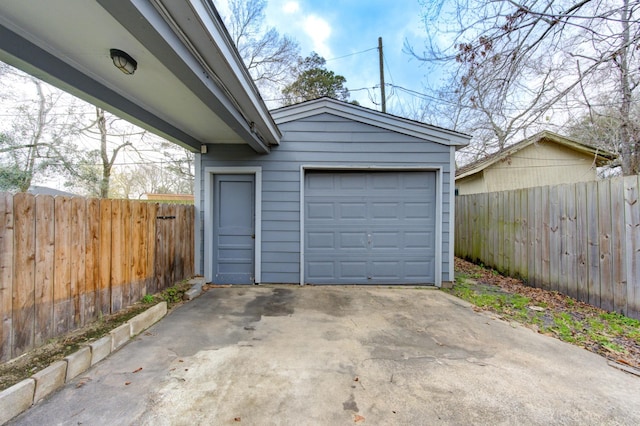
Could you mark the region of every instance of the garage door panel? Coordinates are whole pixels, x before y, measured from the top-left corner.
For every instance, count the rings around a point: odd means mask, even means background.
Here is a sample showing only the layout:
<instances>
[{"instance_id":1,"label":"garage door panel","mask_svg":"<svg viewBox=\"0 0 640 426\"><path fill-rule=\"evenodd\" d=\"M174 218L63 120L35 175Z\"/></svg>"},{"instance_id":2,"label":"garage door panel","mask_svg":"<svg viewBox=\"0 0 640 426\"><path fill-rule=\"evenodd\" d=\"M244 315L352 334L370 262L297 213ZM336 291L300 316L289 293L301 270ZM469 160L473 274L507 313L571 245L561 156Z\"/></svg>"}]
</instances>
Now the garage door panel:
<instances>
[{"instance_id":1,"label":"garage door panel","mask_svg":"<svg viewBox=\"0 0 640 426\"><path fill-rule=\"evenodd\" d=\"M335 263L331 261L310 261L306 263L306 272L310 280L314 281L318 281L331 280L335 275Z\"/></svg>"},{"instance_id":2,"label":"garage door panel","mask_svg":"<svg viewBox=\"0 0 640 426\"><path fill-rule=\"evenodd\" d=\"M430 214L433 210L433 204L428 202L416 203L418 202L412 202L408 203L405 203L405 219L428 219Z\"/></svg>"},{"instance_id":3,"label":"garage door panel","mask_svg":"<svg viewBox=\"0 0 640 426\"><path fill-rule=\"evenodd\" d=\"M430 276L431 272L434 267L434 260L418 260L416 261L409 261L405 262L405 276L409 279L425 279Z\"/></svg>"},{"instance_id":4,"label":"garage door panel","mask_svg":"<svg viewBox=\"0 0 640 426\"><path fill-rule=\"evenodd\" d=\"M352 203L348 202L346 203L336 203L338 208L339 213L338 218L341 219L365 219L367 216L368 207L366 202Z\"/></svg>"},{"instance_id":5,"label":"garage door panel","mask_svg":"<svg viewBox=\"0 0 640 426\"><path fill-rule=\"evenodd\" d=\"M365 175L358 173L348 173L344 174L334 175L332 174L328 176L332 176L337 185L334 185L337 189L342 190L364 190L366 187L367 180Z\"/></svg>"},{"instance_id":6,"label":"garage door panel","mask_svg":"<svg viewBox=\"0 0 640 426\"><path fill-rule=\"evenodd\" d=\"M401 233L397 231L377 232L373 231L370 235L371 246L371 250L375 251L378 250L392 250L394 251L399 250L402 245L401 243L402 237Z\"/></svg>"},{"instance_id":7,"label":"garage door panel","mask_svg":"<svg viewBox=\"0 0 640 426\"><path fill-rule=\"evenodd\" d=\"M371 175L371 186L374 190L383 189L395 190L401 187L399 180L400 180L400 175L393 173L379 173Z\"/></svg>"},{"instance_id":8,"label":"garage door panel","mask_svg":"<svg viewBox=\"0 0 640 426\"><path fill-rule=\"evenodd\" d=\"M404 234L404 247L407 249L414 249L427 250L428 252L432 252L432 247L431 243L433 240L433 234L429 232L409 231Z\"/></svg>"},{"instance_id":9,"label":"garage door panel","mask_svg":"<svg viewBox=\"0 0 640 426\"><path fill-rule=\"evenodd\" d=\"M307 205L307 211L306 209L307 219L311 220L318 219L326 219L333 220L335 217L335 204L332 202L312 202Z\"/></svg>"},{"instance_id":10,"label":"garage door panel","mask_svg":"<svg viewBox=\"0 0 640 426\"><path fill-rule=\"evenodd\" d=\"M359 232L339 232L339 240L340 244L336 248L339 250L350 250L354 249L365 250L367 246L367 235L365 231Z\"/></svg>"},{"instance_id":11,"label":"garage door panel","mask_svg":"<svg viewBox=\"0 0 640 426\"><path fill-rule=\"evenodd\" d=\"M308 172L305 178L305 281L309 283L326 284L394 284L433 283L435 279L434 259L435 255L435 172L335 172L323 171L319 172Z\"/></svg>"},{"instance_id":12,"label":"garage door panel","mask_svg":"<svg viewBox=\"0 0 640 426\"><path fill-rule=\"evenodd\" d=\"M367 262L363 261L340 261L339 264L339 275L345 279L350 280L356 279L357 280L366 280L367 276Z\"/></svg>"},{"instance_id":13,"label":"garage door panel","mask_svg":"<svg viewBox=\"0 0 640 426\"><path fill-rule=\"evenodd\" d=\"M306 240L308 249L333 249L335 246L334 232L308 232Z\"/></svg>"},{"instance_id":14,"label":"garage door panel","mask_svg":"<svg viewBox=\"0 0 640 426\"><path fill-rule=\"evenodd\" d=\"M372 280L374 276L376 279L389 280L394 280L398 277L402 275L401 270L402 262L398 261L380 261L372 260L371 264L372 276Z\"/></svg>"},{"instance_id":15,"label":"garage door panel","mask_svg":"<svg viewBox=\"0 0 640 426\"><path fill-rule=\"evenodd\" d=\"M435 173L431 172L429 177L428 175L425 179L425 175L415 174L403 174L403 184L405 190L429 190L435 186Z\"/></svg>"},{"instance_id":16,"label":"garage door panel","mask_svg":"<svg viewBox=\"0 0 640 426\"><path fill-rule=\"evenodd\" d=\"M396 219L402 215L401 202L371 202L371 217L374 219Z\"/></svg>"},{"instance_id":17,"label":"garage door panel","mask_svg":"<svg viewBox=\"0 0 640 426\"><path fill-rule=\"evenodd\" d=\"M314 173L306 176L306 180L305 184L307 189L314 190L327 190L334 191L334 180L332 176L327 174L319 173Z\"/></svg>"}]
</instances>

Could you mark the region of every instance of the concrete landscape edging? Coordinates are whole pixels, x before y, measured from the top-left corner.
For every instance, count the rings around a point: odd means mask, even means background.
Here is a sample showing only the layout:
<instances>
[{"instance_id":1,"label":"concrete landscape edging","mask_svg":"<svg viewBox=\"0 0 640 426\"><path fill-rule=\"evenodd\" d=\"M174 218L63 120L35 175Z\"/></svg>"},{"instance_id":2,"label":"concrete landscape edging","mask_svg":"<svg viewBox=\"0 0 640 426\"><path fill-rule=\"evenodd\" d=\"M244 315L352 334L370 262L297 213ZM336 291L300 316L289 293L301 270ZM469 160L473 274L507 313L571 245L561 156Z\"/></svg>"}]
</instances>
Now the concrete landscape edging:
<instances>
[{"instance_id":1,"label":"concrete landscape edging","mask_svg":"<svg viewBox=\"0 0 640 426\"><path fill-rule=\"evenodd\" d=\"M184 300L191 300L201 295L203 291L202 288L206 281L204 277L195 277L188 281L191 287L184 295Z\"/></svg>"},{"instance_id":2,"label":"concrete landscape edging","mask_svg":"<svg viewBox=\"0 0 640 426\"><path fill-rule=\"evenodd\" d=\"M164 317L167 312L167 302L163 301L146 310L110 332L107 336L92 342L66 357L61 361L57 361L30 377L0 392L0 424L3 424L25 411L57 390L90 367L121 347L134 337L154 324Z\"/></svg>"}]
</instances>

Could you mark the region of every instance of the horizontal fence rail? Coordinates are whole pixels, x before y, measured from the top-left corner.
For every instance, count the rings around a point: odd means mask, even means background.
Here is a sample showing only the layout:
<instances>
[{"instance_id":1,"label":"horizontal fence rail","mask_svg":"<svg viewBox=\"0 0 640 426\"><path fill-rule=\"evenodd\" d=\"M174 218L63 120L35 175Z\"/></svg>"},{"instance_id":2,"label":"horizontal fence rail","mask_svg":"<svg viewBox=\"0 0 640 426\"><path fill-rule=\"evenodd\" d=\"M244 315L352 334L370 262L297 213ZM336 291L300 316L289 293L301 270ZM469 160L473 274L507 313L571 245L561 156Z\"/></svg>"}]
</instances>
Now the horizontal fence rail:
<instances>
[{"instance_id":1,"label":"horizontal fence rail","mask_svg":"<svg viewBox=\"0 0 640 426\"><path fill-rule=\"evenodd\" d=\"M529 285L559 292L610 311L614 311L640 319L640 227L639 176L632 176L601 181L460 196L456 198L456 219L455 252L457 256L491 267L502 273L523 279Z\"/></svg>"},{"instance_id":2,"label":"horizontal fence rail","mask_svg":"<svg viewBox=\"0 0 640 426\"><path fill-rule=\"evenodd\" d=\"M160 291L193 274L193 260L194 206L174 205L125 200L95 199L41 195L0 193L0 361L9 360L61 334L82 326L102 315L114 313L140 300L142 296Z\"/></svg>"}]
</instances>

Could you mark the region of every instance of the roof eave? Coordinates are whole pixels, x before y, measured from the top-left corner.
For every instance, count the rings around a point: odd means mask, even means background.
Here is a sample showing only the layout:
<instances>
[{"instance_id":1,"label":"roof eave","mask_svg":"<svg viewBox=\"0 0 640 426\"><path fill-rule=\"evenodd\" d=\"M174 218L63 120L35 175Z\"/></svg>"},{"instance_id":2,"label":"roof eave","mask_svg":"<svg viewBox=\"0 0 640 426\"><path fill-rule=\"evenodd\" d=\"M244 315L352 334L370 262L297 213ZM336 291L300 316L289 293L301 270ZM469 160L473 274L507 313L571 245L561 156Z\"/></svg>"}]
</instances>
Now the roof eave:
<instances>
[{"instance_id":1,"label":"roof eave","mask_svg":"<svg viewBox=\"0 0 640 426\"><path fill-rule=\"evenodd\" d=\"M175 33L182 36L181 40L182 60L189 54L190 60L209 72L207 78L213 78L222 91L213 99L207 102L220 102L222 106L222 115L235 131L256 151L265 153L269 152L269 146L279 144L281 135L232 41L215 8L210 0L191 1L186 3L161 0L152 0L133 2L118 0L97 0L99 4L140 40L154 39L148 46L170 45L168 39L159 44L158 37L164 36L161 26L172 25ZM197 73L186 61L182 66L185 72ZM147 21L146 26L142 25L139 18L142 14ZM196 49L198 41L202 42L206 48ZM192 87L193 90L206 96L199 87ZM182 80L191 84L197 84L196 79ZM149 31L149 27L153 27L154 31Z\"/></svg>"},{"instance_id":2,"label":"roof eave","mask_svg":"<svg viewBox=\"0 0 640 426\"><path fill-rule=\"evenodd\" d=\"M271 111L275 121L278 125L322 113L327 113L336 115L403 134L449 146L453 146L457 149L469 144L471 136L458 132L395 116L330 98L325 97L277 109Z\"/></svg>"}]
</instances>

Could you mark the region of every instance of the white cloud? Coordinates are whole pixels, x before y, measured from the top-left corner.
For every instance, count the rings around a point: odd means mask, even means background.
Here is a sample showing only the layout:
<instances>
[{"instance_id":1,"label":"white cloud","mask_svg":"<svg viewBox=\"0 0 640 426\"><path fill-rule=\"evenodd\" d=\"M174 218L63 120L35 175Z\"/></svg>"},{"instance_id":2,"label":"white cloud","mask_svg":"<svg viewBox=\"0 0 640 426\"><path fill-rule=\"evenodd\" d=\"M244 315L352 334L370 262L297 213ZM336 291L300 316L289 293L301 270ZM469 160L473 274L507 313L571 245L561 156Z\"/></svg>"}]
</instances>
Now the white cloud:
<instances>
[{"instance_id":1,"label":"white cloud","mask_svg":"<svg viewBox=\"0 0 640 426\"><path fill-rule=\"evenodd\" d=\"M283 5L282 10L287 14L292 14L298 12L300 9L299 3L295 1L289 1Z\"/></svg>"},{"instance_id":2,"label":"white cloud","mask_svg":"<svg viewBox=\"0 0 640 426\"><path fill-rule=\"evenodd\" d=\"M305 32L311 39L313 43L313 50L325 58L331 58L332 54L330 49L326 42L331 35L332 29L328 22L322 18L315 15L308 15L304 22Z\"/></svg>"}]
</instances>

